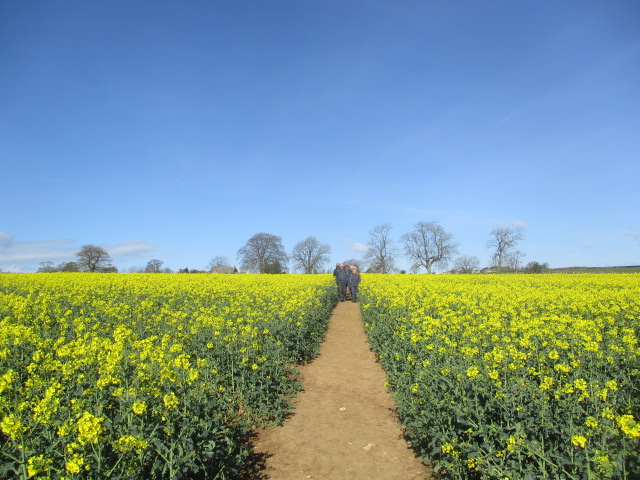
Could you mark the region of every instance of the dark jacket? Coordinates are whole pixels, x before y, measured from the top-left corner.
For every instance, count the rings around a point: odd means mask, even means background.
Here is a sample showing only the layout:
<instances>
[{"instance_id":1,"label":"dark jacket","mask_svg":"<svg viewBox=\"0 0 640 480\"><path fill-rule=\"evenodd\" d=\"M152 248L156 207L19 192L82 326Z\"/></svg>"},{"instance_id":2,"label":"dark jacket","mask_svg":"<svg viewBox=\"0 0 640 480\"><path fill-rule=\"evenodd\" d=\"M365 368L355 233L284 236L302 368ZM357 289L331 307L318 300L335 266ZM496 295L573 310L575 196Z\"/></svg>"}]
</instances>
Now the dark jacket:
<instances>
[{"instance_id":1,"label":"dark jacket","mask_svg":"<svg viewBox=\"0 0 640 480\"><path fill-rule=\"evenodd\" d=\"M356 274L351 273L349 277L349 285L352 286L358 286L360 282L361 278L360 277L360 273L356 273Z\"/></svg>"},{"instance_id":2,"label":"dark jacket","mask_svg":"<svg viewBox=\"0 0 640 480\"><path fill-rule=\"evenodd\" d=\"M347 284L349 281L350 272L345 268L340 269L339 267L337 274L336 275L336 282L338 283L342 283Z\"/></svg>"}]
</instances>

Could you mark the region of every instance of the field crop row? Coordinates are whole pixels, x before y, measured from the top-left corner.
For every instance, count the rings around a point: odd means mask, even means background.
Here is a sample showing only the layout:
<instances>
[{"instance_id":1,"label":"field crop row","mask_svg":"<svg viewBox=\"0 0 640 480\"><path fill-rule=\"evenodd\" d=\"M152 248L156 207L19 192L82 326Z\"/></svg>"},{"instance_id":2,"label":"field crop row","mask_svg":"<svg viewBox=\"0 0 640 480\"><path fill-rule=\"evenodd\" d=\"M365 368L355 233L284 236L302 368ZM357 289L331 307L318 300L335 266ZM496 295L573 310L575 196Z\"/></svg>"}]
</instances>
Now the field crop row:
<instances>
[{"instance_id":1,"label":"field crop row","mask_svg":"<svg viewBox=\"0 0 640 480\"><path fill-rule=\"evenodd\" d=\"M371 275L364 278L361 293L363 317L370 342L386 371L409 439L424 459L443 477L453 479L640 479L640 275L594 275L425 276Z\"/></svg>"},{"instance_id":2,"label":"field crop row","mask_svg":"<svg viewBox=\"0 0 640 480\"><path fill-rule=\"evenodd\" d=\"M290 275L282 276L33 274L0 276L0 478L94 478L129 479L228 478L241 467L247 453L246 435L249 428L281 419L297 386L292 365L310 360L316 354L336 299L331 275Z\"/></svg>"}]
</instances>

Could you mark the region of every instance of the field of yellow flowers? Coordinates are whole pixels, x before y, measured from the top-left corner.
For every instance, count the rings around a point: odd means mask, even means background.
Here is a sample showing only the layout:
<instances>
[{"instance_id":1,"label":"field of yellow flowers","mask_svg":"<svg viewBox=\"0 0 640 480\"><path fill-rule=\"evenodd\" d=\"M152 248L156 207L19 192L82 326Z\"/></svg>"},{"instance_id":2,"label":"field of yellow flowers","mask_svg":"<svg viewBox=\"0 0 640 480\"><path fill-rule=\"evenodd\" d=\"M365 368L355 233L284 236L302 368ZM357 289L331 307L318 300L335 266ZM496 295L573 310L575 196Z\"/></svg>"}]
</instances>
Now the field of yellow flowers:
<instances>
[{"instance_id":1,"label":"field of yellow flowers","mask_svg":"<svg viewBox=\"0 0 640 480\"><path fill-rule=\"evenodd\" d=\"M317 352L335 302L335 286L331 275L136 275L138 274L53 274L0 275L0 478L127 479L230 478L241 466L247 454L246 432L252 427L280 420L287 407L287 401L298 388L292 365L310 360Z\"/></svg>"},{"instance_id":2,"label":"field of yellow flowers","mask_svg":"<svg viewBox=\"0 0 640 480\"><path fill-rule=\"evenodd\" d=\"M364 320L370 343L387 371L403 423L414 448L446 479L640 479L640 274L547 275L436 276L394 275L368 275L363 281L360 295Z\"/></svg>"}]
</instances>

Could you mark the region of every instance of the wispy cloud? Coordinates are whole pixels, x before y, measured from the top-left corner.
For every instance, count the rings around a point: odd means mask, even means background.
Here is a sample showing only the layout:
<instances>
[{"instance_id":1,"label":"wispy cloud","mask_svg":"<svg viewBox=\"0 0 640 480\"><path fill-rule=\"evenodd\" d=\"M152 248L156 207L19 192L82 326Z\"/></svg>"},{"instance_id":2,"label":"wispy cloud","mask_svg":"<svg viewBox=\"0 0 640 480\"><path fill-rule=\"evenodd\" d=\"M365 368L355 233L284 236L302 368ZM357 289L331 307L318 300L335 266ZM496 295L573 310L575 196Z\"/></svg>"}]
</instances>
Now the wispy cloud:
<instances>
[{"instance_id":1,"label":"wispy cloud","mask_svg":"<svg viewBox=\"0 0 640 480\"><path fill-rule=\"evenodd\" d=\"M146 241L132 241L110 246L105 248L112 258L122 256L136 256L149 253L154 251L159 247Z\"/></svg>"},{"instance_id":2,"label":"wispy cloud","mask_svg":"<svg viewBox=\"0 0 640 480\"><path fill-rule=\"evenodd\" d=\"M640 230L639 230L635 227L628 227L625 235L629 237L636 242L640 244Z\"/></svg>"},{"instance_id":3,"label":"wispy cloud","mask_svg":"<svg viewBox=\"0 0 640 480\"><path fill-rule=\"evenodd\" d=\"M8 271L17 272L35 268L40 263L45 261L60 262L66 260L72 260L77 249L69 239L62 239L39 241L28 241L26 242L16 241L12 235L5 232L0 232L0 268Z\"/></svg>"},{"instance_id":4,"label":"wispy cloud","mask_svg":"<svg viewBox=\"0 0 640 480\"><path fill-rule=\"evenodd\" d=\"M12 235L2 231L0 231L0 248L6 248L10 246L13 242L13 237Z\"/></svg>"},{"instance_id":5,"label":"wispy cloud","mask_svg":"<svg viewBox=\"0 0 640 480\"><path fill-rule=\"evenodd\" d=\"M522 220L514 220L512 223L515 229L518 230L526 230L529 228L528 227L527 223Z\"/></svg>"},{"instance_id":6,"label":"wispy cloud","mask_svg":"<svg viewBox=\"0 0 640 480\"><path fill-rule=\"evenodd\" d=\"M356 242L352 245L352 249L355 251L362 252L366 252L370 249L367 246L361 243L357 242Z\"/></svg>"},{"instance_id":7,"label":"wispy cloud","mask_svg":"<svg viewBox=\"0 0 640 480\"><path fill-rule=\"evenodd\" d=\"M0 270L12 272L35 271L42 262L51 262L58 263L75 260L75 255L80 248L73 239L60 239L37 241L16 241L12 234L0 231ZM135 260L137 257L144 258L151 252L157 250L157 246L146 241L133 241L103 247L112 258L116 264L118 260L125 261Z\"/></svg>"},{"instance_id":8,"label":"wispy cloud","mask_svg":"<svg viewBox=\"0 0 640 480\"><path fill-rule=\"evenodd\" d=\"M528 225L525 221L521 220L517 220L507 221L501 219L499 220L494 220L493 222L495 226L500 227L505 227L510 226L516 230L522 231L528 229Z\"/></svg>"}]
</instances>

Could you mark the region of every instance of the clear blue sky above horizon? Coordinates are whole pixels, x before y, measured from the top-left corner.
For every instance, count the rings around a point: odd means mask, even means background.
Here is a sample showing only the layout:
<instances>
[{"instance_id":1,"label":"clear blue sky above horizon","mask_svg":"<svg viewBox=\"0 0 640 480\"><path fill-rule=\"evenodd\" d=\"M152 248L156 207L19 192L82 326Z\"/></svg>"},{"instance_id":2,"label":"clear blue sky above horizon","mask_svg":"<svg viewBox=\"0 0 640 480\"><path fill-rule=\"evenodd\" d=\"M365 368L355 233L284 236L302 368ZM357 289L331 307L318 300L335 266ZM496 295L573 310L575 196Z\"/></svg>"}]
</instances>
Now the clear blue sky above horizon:
<instances>
[{"instance_id":1,"label":"clear blue sky above horizon","mask_svg":"<svg viewBox=\"0 0 640 480\"><path fill-rule=\"evenodd\" d=\"M492 253L485 247L492 228L506 226L522 230L524 261L548 262L552 267L639 265L640 253L640 3L631 0L527 2L329 0L287 1L112 1L16 2L1 0L0 5L0 270L22 272L37 271L40 261L69 262L84 243L103 246L121 271L158 259L171 269L204 269L212 258L221 254L238 266L237 252L255 232L281 236L287 252L309 235L331 247L331 263L362 257L371 228L389 222L396 240L420 221L437 221L455 238L461 254L474 255L487 267ZM410 262L399 256L398 266L408 268Z\"/></svg>"}]
</instances>

